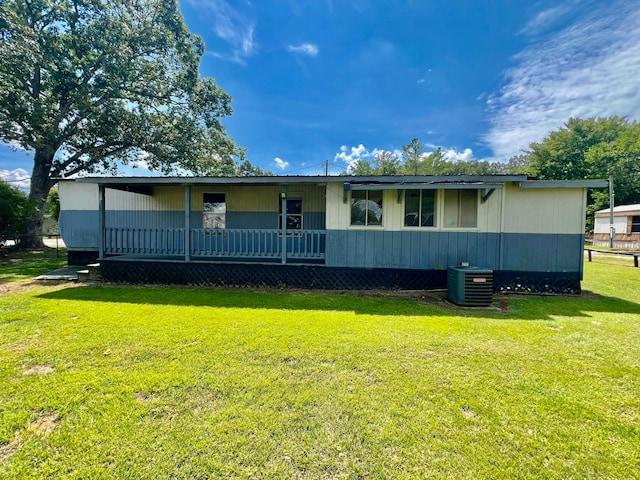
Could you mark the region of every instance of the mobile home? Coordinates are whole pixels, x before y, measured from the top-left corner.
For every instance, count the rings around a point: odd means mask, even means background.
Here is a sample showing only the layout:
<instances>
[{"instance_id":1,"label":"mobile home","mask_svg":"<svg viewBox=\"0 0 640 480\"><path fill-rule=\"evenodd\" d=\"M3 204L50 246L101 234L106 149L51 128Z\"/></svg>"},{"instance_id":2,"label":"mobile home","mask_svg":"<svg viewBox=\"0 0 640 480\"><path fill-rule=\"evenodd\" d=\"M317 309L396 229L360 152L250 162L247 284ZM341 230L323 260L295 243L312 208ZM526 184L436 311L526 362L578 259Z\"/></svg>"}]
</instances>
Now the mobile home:
<instances>
[{"instance_id":1,"label":"mobile home","mask_svg":"<svg viewBox=\"0 0 640 480\"><path fill-rule=\"evenodd\" d=\"M449 266L467 264L493 270L496 290L524 292L579 292L582 277L586 198L586 188L607 186L605 181L541 181L522 175L491 176L352 176L184 177L100 177L59 181L61 205L60 230L73 263L97 257L105 280L129 282L267 286L287 285L298 287L332 289L365 289L374 288L429 289L446 287L446 271Z\"/></svg>"}]
</instances>

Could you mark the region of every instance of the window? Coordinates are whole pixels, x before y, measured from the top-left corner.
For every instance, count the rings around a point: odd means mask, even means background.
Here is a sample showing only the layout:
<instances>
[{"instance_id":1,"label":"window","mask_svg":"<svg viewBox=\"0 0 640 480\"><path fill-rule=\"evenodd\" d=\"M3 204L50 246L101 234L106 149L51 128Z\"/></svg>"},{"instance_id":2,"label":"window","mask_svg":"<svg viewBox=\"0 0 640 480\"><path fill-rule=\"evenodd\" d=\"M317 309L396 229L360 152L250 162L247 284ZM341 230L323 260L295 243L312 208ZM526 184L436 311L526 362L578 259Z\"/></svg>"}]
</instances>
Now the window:
<instances>
[{"instance_id":1,"label":"window","mask_svg":"<svg viewBox=\"0 0 640 480\"><path fill-rule=\"evenodd\" d=\"M631 233L640 233L640 216L632 216L631 231Z\"/></svg>"},{"instance_id":2,"label":"window","mask_svg":"<svg viewBox=\"0 0 640 480\"><path fill-rule=\"evenodd\" d=\"M286 198L286 226L287 230L302 230L302 198ZM282 229L282 202L279 202L279 228Z\"/></svg>"},{"instance_id":3,"label":"window","mask_svg":"<svg viewBox=\"0 0 640 480\"><path fill-rule=\"evenodd\" d=\"M475 189L449 189L444 191L444 217L443 226L446 228L471 228L477 226L477 205L478 191Z\"/></svg>"},{"instance_id":4,"label":"window","mask_svg":"<svg viewBox=\"0 0 640 480\"><path fill-rule=\"evenodd\" d=\"M208 229L226 229L226 202L224 193L203 193L203 228Z\"/></svg>"},{"instance_id":5,"label":"window","mask_svg":"<svg viewBox=\"0 0 640 480\"><path fill-rule=\"evenodd\" d=\"M435 216L436 190L407 190L405 193L405 208L404 225L408 227L433 227L435 224Z\"/></svg>"},{"instance_id":6,"label":"window","mask_svg":"<svg viewBox=\"0 0 640 480\"><path fill-rule=\"evenodd\" d=\"M351 225L376 226L382 225L382 216L383 210L382 191L354 190L351 196Z\"/></svg>"}]
</instances>

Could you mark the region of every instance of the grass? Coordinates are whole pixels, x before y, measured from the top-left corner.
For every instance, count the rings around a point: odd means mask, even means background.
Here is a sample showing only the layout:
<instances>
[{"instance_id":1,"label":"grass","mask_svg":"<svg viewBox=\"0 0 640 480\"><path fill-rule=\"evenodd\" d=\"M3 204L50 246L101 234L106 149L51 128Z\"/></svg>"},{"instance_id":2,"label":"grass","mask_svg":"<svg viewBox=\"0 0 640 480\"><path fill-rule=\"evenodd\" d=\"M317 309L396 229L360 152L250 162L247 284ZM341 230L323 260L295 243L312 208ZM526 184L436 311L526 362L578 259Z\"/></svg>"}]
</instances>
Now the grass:
<instances>
[{"instance_id":1,"label":"grass","mask_svg":"<svg viewBox=\"0 0 640 480\"><path fill-rule=\"evenodd\" d=\"M66 264L66 249L61 248L57 252L55 248L45 248L41 250L26 250L0 249L0 284L9 283L24 283L29 281L35 276L49 272Z\"/></svg>"},{"instance_id":2,"label":"grass","mask_svg":"<svg viewBox=\"0 0 640 480\"><path fill-rule=\"evenodd\" d=\"M35 286L0 297L0 478L580 478L640 478L640 269L592 263L586 265L585 294L575 297L500 297L501 310L454 308L437 296L397 299L282 292L247 292L172 288ZM2 276L12 267L0 266Z\"/></svg>"}]
</instances>

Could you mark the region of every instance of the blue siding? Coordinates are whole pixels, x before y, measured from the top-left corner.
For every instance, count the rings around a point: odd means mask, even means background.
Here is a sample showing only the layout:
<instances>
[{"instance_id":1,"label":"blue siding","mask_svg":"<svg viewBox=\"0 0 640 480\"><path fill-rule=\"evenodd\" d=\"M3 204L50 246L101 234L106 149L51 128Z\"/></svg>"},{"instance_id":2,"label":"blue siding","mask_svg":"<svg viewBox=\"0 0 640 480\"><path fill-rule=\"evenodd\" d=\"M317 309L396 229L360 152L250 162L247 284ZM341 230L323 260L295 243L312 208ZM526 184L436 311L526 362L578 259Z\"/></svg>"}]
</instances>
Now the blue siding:
<instances>
[{"instance_id":1,"label":"blue siding","mask_svg":"<svg viewBox=\"0 0 640 480\"><path fill-rule=\"evenodd\" d=\"M278 212L232 212L228 211L226 220L227 222L227 228L232 229L278 229Z\"/></svg>"},{"instance_id":2,"label":"blue siding","mask_svg":"<svg viewBox=\"0 0 640 480\"><path fill-rule=\"evenodd\" d=\"M454 232L377 231L361 230L346 231L328 230L327 235L326 265L333 267L372 268L443 269L464 262L497 270L505 270L539 272L582 272L583 235L533 234L502 234L502 256L500 237L498 233Z\"/></svg>"},{"instance_id":3,"label":"blue siding","mask_svg":"<svg viewBox=\"0 0 640 480\"><path fill-rule=\"evenodd\" d=\"M582 272L583 258L583 235L567 234L504 234L503 245L503 257L502 270L510 270L544 272Z\"/></svg>"},{"instance_id":4,"label":"blue siding","mask_svg":"<svg viewBox=\"0 0 640 480\"><path fill-rule=\"evenodd\" d=\"M60 212L59 227L62 238L69 250L98 250L98 211L66 211L64 210Z\"/></svg>"},{"instance_id":5,"label":"blue siding","mask_svg":"<svg viewBox=\"0 0 640 480\"><path fill-rule=\"evenodd\" d=\"M105 227L112 227L135 228L183 228L185 221L185 215L183 210L177 211L136 211L114 210L106 210L105 215ZM92 212L97 218L98 211Z\"/></svg>"},{"instance_id":6,"label":"blue siding","mask_svg":"<svg viewBox=\"0 0 640 480\"><path fill-rule=\"evenodd\" d=\"M278 228L279 222L279 214L276 212L239 212L227 211L227 228L234 229L273 229ZM303 228L306 230L324 230L326 225L324 212L303 212ZM195 213L201 216L201 212L193 212ZM203 228L201 226L193 228ZM200 226L202 221L200 217Z\"/></svg>"}]
</instances>

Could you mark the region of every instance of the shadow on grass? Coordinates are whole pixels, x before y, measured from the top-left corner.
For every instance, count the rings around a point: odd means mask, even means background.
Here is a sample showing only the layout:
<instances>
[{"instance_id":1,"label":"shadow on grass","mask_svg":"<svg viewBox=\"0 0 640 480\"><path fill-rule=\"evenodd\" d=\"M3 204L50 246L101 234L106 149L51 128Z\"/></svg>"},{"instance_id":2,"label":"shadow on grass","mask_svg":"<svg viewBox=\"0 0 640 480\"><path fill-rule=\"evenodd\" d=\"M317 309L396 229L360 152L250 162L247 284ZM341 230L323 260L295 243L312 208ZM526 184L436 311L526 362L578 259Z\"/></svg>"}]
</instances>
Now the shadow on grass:
<instances>
[{"instance_id":1,"label":"shadow on grass","mask_svg":"<svg viewBox=\"0 0 640 480\"><path fill-rule=\"evenodd\" d=\"M90 286L82 288L67 288L39 295L39 298L58 300L87 301L158 305L285 310L334 311L354 312L358 314L404 316L449 316L481 318L531 320L550 320L553 316L589 317L591 312L640 314L640 304L613 297L607 297L591 293L575 296L496 296L494 303L498 308L465 308L454 305L445 300L446 294L442 292L379 292L376 296L369 291L365 294L357 292L335 293L305 291L301 292L248 291L184 288L121 287Z\"/></svg>"}]
</instances>

